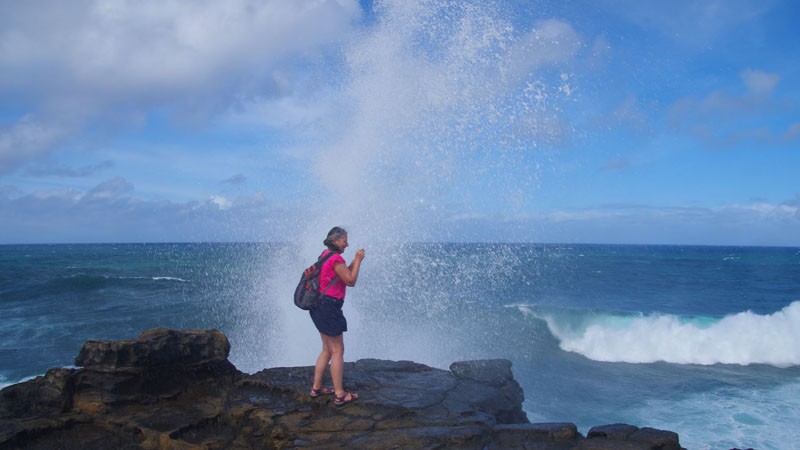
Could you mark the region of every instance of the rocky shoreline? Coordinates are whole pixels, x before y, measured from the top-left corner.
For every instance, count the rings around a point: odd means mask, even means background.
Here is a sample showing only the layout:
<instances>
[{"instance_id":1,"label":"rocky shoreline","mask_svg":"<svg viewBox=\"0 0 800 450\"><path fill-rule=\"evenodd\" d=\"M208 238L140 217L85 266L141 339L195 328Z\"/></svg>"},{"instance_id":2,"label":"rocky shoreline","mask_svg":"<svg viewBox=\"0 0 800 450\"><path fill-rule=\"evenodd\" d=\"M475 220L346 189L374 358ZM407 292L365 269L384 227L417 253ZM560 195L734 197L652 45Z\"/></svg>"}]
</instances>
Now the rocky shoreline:
<instances>
[{"instance_id":1,"label":"rocky shoreline","mask_svg":"<svg viewBox=\"0 0 800 450\"><path fill-rule=\"evenodd\" d=\"M74 363L80 368L56 368L32 380L7 387L0 392L0 449L285 449L289 448L420 449L581 449L680 450L679 437L675 432L618 424L594 427L583 437L572 423L530 423L522 408L524 396L507 360L454 362L447 371L408 361L362 360L345 364L345 386L362 395L357 402L335 408L331 396L309 397L313 367L270 368L251 375L240 372L227 360L231 346L221 331L152 329L129 341L86 341Z\"/></svg>"}]
</instances>

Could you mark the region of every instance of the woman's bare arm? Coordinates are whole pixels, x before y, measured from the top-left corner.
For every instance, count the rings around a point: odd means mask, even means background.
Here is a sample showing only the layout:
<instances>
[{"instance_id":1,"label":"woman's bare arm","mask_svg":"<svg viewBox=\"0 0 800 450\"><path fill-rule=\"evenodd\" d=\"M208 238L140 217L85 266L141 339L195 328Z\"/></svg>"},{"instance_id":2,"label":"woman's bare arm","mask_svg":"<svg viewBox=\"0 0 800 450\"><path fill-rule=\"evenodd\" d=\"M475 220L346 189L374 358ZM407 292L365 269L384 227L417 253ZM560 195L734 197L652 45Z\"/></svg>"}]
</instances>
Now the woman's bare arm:
<instances>
[{"instance_id":1,"label":"woman's bare arm","mask_svg":"<svg viewBox=\"0 0 800 450\"><path fill-rule=\"evenodd\" d=\"M348 286L352 288L356 284L358 277L361 262L366 254L363 248L356 252L355 256L349 267L342 263L337 264L334 266L334 270L339 278Z\"/></svg>"}]
</instances>

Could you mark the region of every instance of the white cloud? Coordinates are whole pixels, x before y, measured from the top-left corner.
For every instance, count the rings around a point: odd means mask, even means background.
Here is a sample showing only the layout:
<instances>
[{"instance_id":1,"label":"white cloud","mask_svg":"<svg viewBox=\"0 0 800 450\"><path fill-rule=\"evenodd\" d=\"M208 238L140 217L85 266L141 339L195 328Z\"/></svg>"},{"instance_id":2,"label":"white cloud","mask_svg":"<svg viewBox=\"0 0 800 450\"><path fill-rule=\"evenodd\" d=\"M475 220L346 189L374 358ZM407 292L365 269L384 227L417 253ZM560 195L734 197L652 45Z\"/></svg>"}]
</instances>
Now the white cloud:
<instances>
[{"instance_id":1,"label":"white cloud","mask_svg":"<svg viewBox=\"0 0 800 450\"><path fill-rule=\"evenodd\" d=\"M84 193L78 191L73 189L64 188L60 189L37 191L31 194L30 198L38 200L53 200L60 203L64 206L71 205L84 197Z\"/></svg>"},{"instance_id":2,"label":"white cloud","mask_svg":"<svg viewBox=\"0 0 800 450\"><path fill-rule=\"evenodd\" d=\"M47 154L50 150L51 145L64 135L62 130L45 125L27 115L13 125L4 129L0 127L0 175L10 172L27 161Z\"/></svg>"},{"instance_id":3,"label":"white cloud","mask_svg":"<svg viewBox=\"0 0 800 450\"><path fill-rule=\"evenodd\" d=\"M800 210L797 206L787 203L779 204L775 204L763 202L758 203L726 205L715 209L716 212L742 216L755 215L777 219L790 219L797 215Z\"/></svg>"},{"instance_id":4,"label":"white cloud","mask_svg":"<svg viewBox=\"0 0 800 450\"><path fill-rule=\"evenodd\" d=\"M577 52L581 45L580 37L570 24L560 20L550 19L535 24L533 28L516 41L512 59L518 64L517 71L530 72L543 65L549 65L569 61Z\"/></svg>"},{"instance_id":5,"label":"white cloud","mask_svg":"<svg viewBox=\"0 0 800 450\"><path fill-rule=\"evenodd\" d=\"M223 183L234 185L240 185L245 183L247 179L243 174L236 174L224 180L223 179Z\"/></svg>"},{"instance_id":6,"label":"white cloud","mask_svg":"<svg viewBox=\"0 0 800 450\"><path fill-rule=\"evenodd\" d=\"M225 210L231 208L232 202L224 197L218 195L214 195L209 198L209 202L217 206L221 210Z\"/></svg>"},{"instance_id":7,"label":"white cloud","mask_svg":"<svg viewBox=\"0 0 800 450\"><path fill-rule=\"evenodd\" d=\"M73 167L62 164L46 164L34 165L25 170L23 174L30 176L55 176L77 178L90 176L94 174L110 168L115 165L112 161L106 160L98 163L77 167Z\"/></svg>"},{"instance_id":8,"label":"white cloud","mask_svg":"<svg viewBox=\"0 0 800 450\"><path fill-rule=\"evenodd\" d=\"M751 94L759 96L767 96L771 95L781 78L779 74L766 72L757 70L748 69L739 74L748 90Z\"/></svg>"},{"instance_id":9,"label":"white cloud","mask_svg":"<svg viewBox=\"0 0 800 450\"><path fill-rule=\"evenodd\" d=\"M302 212L288 213L285 206L270 204L262 193L233 199L215 195L206 202L175 202L163 200L145 200L138 198L133 185L123 178L117 177L103 182L85 191L73 189L53 189L24 194L12 186L0 187L0 244L22 242L44 243L51 242L130 242L260 240L289 233L294 225L282 219L288 216L301 218ZM270 224L269 230L264 226L265 222Z\"/></svg>"},{"instance_id":10,"label":"white cloud","mask_svg":"<svg viewBox=\"0 0 800 450\"><path fill-rule=\"evenodd\" d=\"M668 2L644 2L637 0L602 0L594 3L620 16L641 27L654 30L665 37L690 47L703 48L715 45L720 37L728 33L736 33L740 25L768 12L777 4L778 0L675 0Z\"/></svg>"},{"instance_id":11,"label":"white cloud","mask_svg":"<svg viewBox=\"0 0 800 450\"><path fill-rule=\"evenodd\" d=\"M650 118L647 112L647 108L634 96L628 96L616 105L612 107L610 111L606 111L594 120L594 124L599 127L608 129L623 128L641 134L647 133L652 130L650 122Z\"/></svg>"},{"instance_id":12,"label":"white cloud","mask_svg":"<svg viewBox=\"0 0 800 450\"><path fill-rule=\"evenodd\" d=\"M134 190L134 186L122 177L115 177L115 178L105 181L88 191L84 199L93 200L104 199L102 200L114 199L131 194Z\"/></svg>"},{"instance_id":13,"label":"white cloud","mask_svg":"<svg viewBox=\"0 0 800 450\"><path fill-rule=\"evenodd\" d=\"M267 240L297 231L286 217L301 217L290 206L271 204L263 193L233 199L214 194L204 202L175 202L160 200L144 200L137 197L133 186L123 178L112 178L82 192L74 189L45 190L23 195L11 186L0 187L0 243L27 242L119 242L122 235L125 240L140 241ZM776 204L764 201L708 207L656 207L632 204L611 204L591 208L525 213L509 216L470 212L449 214L445 211L426 218L430 221L428 239L493 241L633 243L656 244L764 245L783 245L800 246L800 196Z\"/></svg>"},{"instance_id":14,"label":"white cloud","mask_svg":"<svg viewBox=\"0 0 800 450\"><path fill-rule=\"evenodd\" d=\"M761 245L800 246L800 196L792 200L778 204L763 202L722 205L715 207L661 207L631 204L613 204L594 207L521 214L500 219L479 215L454 216L444 229L458 229L457 236L484 241L518 240L527 242L649 244L712 245Z\"/></svg>"},{"instance_id":15,"label":"white cloud","mask_svg":"<svg viewBox=\"0 0 800 450\"><path fill-rule=\"evenodd\" d=\"M780 141L785 142L796 140L800 138L800 122L795 122L788 126L786 130L780 137Z\"/></svg>"},{"instance_id":16,"label":"white cloud","mask_svg":"<svg viewBox=\"0 0 800 450\"><path fill-rule=\"evenodd\" d=\"M688 97L681 98L672 105L669 112L670 121L676 129L687 132L704 141L712 148L722 148L751 143L766 145L784 144L798 138L797 123L787 123L786 104L782 98L776 98L775 91L781 78L781 74L748 69L739 74L746 92L738 94L721 91L714 91L702 98Z\"/></svg>"},{"instance_id":17,"label":"white cloud","mask_svg":"<svg viewBox=\"0 0 800 450\"><path fill-rule=\"evenodd\" d=\"M47 77L67 80L47 89L65 90L81 86L106 95L111 91L116 97L129 98L135 93L120 91L131 88L138 96L162 89L186 90L223 81L232 82L253 73L269 79L272 66L286 55L311 54L319 51L319 47L340 39L360 13L357 3L352 1L281 0L263 1L246 0L232 1L102 1L73 2L23 2L5 5L0 51L0 65L11 71L7 76L29 73L51 65L54 70ZM29 80L29 88L41 87L41 75Z\"/></svg>"},{"instance_id":18,"label":"white cloud","mask_svg":"<svg viewBox=\"0 0 800 450\"><path fill-rule=\"evenodd\" d=\"M0 201L7 200L18 197L22 195L22 191L18 187L9 185L0 186Z\"/></svg>"},{"instance_id":19,"label":"white cloud","mask_svg":"<svg viewBox=\"0 0 800 450\"><path fill-rule=\"evenodd\" d=\"M64 2L40 0L25 2L0 2L0 97L14 101L14 111L22 111L27 115L0 133L0 175L8 173L28 161L45 156L69 138L93 127L102 127L104 133L128 126L140 126L151 109L157 108L170 119L189 123L204 122L223 114L236 104L294 95L307 76L299 76L306 62L322 59L329 48L346 37L361 13L356 0L305 0L157 1L108 0Z\"/></svg>"}]
</instances>

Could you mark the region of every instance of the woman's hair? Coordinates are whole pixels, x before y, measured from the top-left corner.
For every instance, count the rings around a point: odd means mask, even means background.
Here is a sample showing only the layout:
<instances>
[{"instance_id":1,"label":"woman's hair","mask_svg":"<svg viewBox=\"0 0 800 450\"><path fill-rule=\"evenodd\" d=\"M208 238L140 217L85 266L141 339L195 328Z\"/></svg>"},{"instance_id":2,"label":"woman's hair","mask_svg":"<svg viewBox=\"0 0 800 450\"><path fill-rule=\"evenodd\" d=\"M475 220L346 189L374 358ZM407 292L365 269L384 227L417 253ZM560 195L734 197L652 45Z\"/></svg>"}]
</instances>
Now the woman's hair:
<instances>
[{"instance_id":1,"label":"woman's hair","mask_svg":"<svg viewBox=\"0 0 800 450\"><path fill-rule=\"evenodd\" d=\"M341 250L333 242L344 236L347 236L347 231L340 227L333 227L328 233L326 238L323 243L328 249L332 251L338 252Z\"/></svg>"}]
</instances>

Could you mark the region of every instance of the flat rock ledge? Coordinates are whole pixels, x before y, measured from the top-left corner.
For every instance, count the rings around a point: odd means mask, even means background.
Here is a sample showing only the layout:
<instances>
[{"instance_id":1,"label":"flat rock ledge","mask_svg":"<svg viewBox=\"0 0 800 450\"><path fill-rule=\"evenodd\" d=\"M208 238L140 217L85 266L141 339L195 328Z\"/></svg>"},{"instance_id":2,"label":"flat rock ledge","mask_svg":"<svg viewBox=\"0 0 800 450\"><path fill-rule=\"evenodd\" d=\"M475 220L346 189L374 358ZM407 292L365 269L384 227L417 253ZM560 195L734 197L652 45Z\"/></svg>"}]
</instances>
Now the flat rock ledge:
<instances>
[{"instance_id":1,"label":"flat rock ledge","mask_svg":"<svg viewBox=\"0 0 800 450\"><path fill-rule=\"evenodd\" d=\"M506 359L454 362L447 371L412 362L366 359L345 365L345 387L360 394L358 401L336 408L330 395L313 398L308 395L314 367L270 368L251 375L240 372L227 359L231 347L225 335L217 330L186 330L152 329L133 340L86 342L75 361L78 368L55 368L32 380L7 387L0 392L0 449L277 449L298 448L325 449L341 447L356 449L624 449L681 450L677 433L623 424L597 426L583 436L572 423L530 423L522 409L524 395Z\"/></svg>"}]
</instances>

